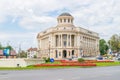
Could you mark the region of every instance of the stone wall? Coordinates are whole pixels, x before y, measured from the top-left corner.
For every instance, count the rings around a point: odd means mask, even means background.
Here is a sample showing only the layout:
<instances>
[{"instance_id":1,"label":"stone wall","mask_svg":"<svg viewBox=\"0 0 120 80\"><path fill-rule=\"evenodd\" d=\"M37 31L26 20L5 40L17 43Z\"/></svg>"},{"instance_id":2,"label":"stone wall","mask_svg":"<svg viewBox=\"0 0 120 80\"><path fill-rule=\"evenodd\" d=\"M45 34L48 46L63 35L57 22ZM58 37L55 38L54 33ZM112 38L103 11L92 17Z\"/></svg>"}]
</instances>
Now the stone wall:
<instances>
[{"instance_id":1,"label":"stone wall","mask_svg":"<svg viewBox=\"0 0 120 80\"><path fill-rule=\"evenodd\" d=\"M31 65L38 64L45 63L45 61L40 59L0 59L0 67L25 67Z\"/></svg>"}]
</instances>

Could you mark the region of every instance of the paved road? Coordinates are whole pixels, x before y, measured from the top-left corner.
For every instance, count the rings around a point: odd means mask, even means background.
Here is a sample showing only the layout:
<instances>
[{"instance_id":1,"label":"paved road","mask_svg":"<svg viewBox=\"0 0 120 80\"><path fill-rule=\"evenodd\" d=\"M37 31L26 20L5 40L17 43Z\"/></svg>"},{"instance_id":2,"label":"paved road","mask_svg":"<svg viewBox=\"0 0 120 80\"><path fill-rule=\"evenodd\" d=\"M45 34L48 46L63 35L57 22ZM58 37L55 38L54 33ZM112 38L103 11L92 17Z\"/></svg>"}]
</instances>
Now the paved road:
<instances>
[{"instance_id":1,"label":"paved road","mask_svg":"<svg viewBox=\"0 0 120 80\"><path fill-rule=\"evenodd\" d=\"M115 66L113 67L103 67L87 68L77 68L61 69L55 69L39 70L30 70L14 71L16 70L12 71L0 71L0 80L120 80L120 66Z\"/></svg>"}]
</instances>

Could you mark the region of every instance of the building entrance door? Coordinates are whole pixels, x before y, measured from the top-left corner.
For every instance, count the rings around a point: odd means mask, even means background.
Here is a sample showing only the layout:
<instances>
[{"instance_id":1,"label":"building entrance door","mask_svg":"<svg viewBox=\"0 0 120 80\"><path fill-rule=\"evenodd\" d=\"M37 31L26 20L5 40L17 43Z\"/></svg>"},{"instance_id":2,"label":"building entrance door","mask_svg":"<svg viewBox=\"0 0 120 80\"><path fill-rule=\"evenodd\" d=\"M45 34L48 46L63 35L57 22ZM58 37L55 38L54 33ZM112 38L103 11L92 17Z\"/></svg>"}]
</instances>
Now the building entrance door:
<instances>
[{"instance_id":1,"label":"building entrance door","mask_svg":"<svg viewBox=\"0 0 120 80\"><path fill-rule=\"evenodd\" d=\"M63 58L66 58L67 56L67 51L65 50L63 50Z\"/></svg>"},{"instance_id":2,"label":"building entrance door","mask_svg":"<svg viewBox=\"0 0 120 80\"><path fill-rule=\"evenodd\" d=\"M72 50L72 58L74 58L74 50Z\"/></svg>"}]
</instances>

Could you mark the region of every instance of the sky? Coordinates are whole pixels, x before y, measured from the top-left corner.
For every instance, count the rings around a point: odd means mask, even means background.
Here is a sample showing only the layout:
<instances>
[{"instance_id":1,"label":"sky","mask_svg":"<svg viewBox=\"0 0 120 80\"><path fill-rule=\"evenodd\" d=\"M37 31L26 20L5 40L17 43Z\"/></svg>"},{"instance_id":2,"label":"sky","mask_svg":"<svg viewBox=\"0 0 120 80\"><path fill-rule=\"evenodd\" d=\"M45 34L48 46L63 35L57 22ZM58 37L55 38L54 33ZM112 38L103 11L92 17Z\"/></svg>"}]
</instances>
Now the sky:
<instances>
[{"instance_id":1,"label":"sky","mask_svg":"<svg viewBox=\"0 0 120 80\"><path fill-rule=\"evenodd\" d=\"M120 0L0 0L0 41L3 46L10 45L12 45L14 49L18 50L20 46L22 50L26 50L31 47L37 47L37 41L36 37L38 33L47 29L47 28L54 27L57 25L57 21L56 18L62 13L66 12L71 14L74 18L74 25L78 27L82 27L90 30L99 33L100 39L105 39L106 41L110 39L110 37L114 34L119 34L120 32Z\"/></svg>"}]
</instances>

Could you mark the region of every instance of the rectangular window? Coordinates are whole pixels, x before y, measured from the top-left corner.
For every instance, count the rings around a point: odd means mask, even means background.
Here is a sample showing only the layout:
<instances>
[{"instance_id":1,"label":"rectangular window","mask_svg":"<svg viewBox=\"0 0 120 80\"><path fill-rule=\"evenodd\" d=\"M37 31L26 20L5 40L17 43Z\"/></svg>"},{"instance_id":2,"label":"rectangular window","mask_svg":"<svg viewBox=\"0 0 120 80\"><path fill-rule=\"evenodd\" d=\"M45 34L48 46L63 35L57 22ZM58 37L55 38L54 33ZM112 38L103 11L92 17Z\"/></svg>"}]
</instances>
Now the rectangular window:
<instances>
[{"instance_id":1,"label":"rectangular window","mask_svg":"<svg viewBox=\"0 0 120 80\"><path fill-rule=\"evenodd\" d=\"M58 58L57 49L56 51L56 58Z\"/></svg>"},{"instance_id":2,"label":"rectangular window","mask_svg":"<svg viewBox=\"0 0 120 80\"><path fill-rule=\"evenodd\" d=\"M59 52L59 56L61 56L61 52Z\"/></svg>"},{"instance_id":3,"label":"rectangular window","mask_svg":"<svg viewBox=\"0 0 120 80\"><path fill-rule=\"evenodd\" d=\"M64 46L66 46L66 41L64 41Z\"/></svg>"}]
</instances>

